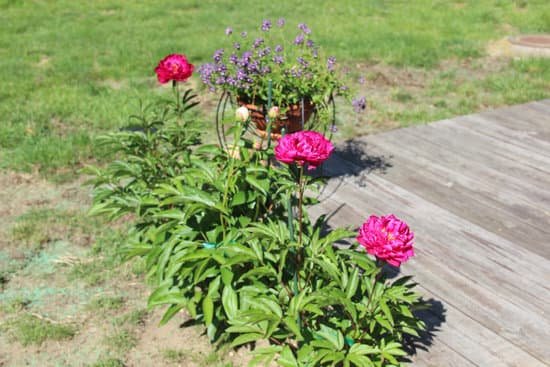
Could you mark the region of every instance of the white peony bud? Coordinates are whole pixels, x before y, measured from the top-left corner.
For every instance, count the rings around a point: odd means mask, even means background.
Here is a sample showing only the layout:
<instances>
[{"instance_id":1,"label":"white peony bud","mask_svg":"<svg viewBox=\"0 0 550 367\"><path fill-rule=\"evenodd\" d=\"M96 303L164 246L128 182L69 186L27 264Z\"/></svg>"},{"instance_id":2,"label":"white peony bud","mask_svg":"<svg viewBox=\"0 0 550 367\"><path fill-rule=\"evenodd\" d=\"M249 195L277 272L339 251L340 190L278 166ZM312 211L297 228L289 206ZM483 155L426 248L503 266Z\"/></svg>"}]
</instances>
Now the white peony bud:
<instances>
[{"instance_id":1,"label":"white peony bud","mask_svg":"<svg viewBox=\"0 0 550 367\"><path fill-rule=\"evenodd\" d=\"M278 117L280 112L279 107L275 106L272 106L268 112L268 114L269 118L273 120L277 118Z\"/></svg>"},{"instance_id":2,"label":"white peony bud","mask_svg":"<svg viewBox=\"0 0 550 367\"><path fill-rule=\"evenodd\" d=\"M246 122L249 118L249 110L244 106L240 106L242 107L237 108L235 115L237 120L239 121Z\"/></svg>"}]
</instances>

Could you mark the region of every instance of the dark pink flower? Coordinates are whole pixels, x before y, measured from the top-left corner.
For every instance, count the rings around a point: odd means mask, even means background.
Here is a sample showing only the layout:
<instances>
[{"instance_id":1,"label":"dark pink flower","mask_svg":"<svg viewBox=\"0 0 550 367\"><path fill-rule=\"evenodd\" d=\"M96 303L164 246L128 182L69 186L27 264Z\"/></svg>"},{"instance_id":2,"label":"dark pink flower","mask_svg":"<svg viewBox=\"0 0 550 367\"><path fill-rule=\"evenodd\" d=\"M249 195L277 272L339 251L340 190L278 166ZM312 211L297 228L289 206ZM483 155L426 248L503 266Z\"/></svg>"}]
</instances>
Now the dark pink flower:
<instances>
[{"instance_id":1,"label":"dark pink flower","mask_svg":"<svg viewBox=\"0 0 550 367\"><path fill-rule=\"evenodd\" d=\"M159 63L155 70L159 82L163 84L168 82L172 80L175 81L182 82L188 79L192 74L194 69L194 65L188 62L185 56L180 54L172 54L167 56L162 60Z\"/></svg>"},{"instance_id":2,"label":"dark pink flower","mask_svg":"<svg viewBox=\"0 0 550 367\"><path fill-rule=\"evenodd\" d=\"M281 138L275 148L275 156L277 160L289 164L295 163L301 166L308 165L308 170L313 170L325 161L330 155L334 149L333 145L320 133L313 131L299 131L299 132L288 134Z\"/></svg>"},{"instance_id":3,"label":"dark pink flower","mask_svg":"<svg viewBox=\"0 0 550 367\"><path fill-rule=\"evenodd\" d=\"M376 216L370 216L360 229L356 240L366 249L368 253L392 265L397 267L414 255L413 243L414 235L410 230L407 224L391 214L392 215L378 217Z\"/></svg>"}]
</instances>

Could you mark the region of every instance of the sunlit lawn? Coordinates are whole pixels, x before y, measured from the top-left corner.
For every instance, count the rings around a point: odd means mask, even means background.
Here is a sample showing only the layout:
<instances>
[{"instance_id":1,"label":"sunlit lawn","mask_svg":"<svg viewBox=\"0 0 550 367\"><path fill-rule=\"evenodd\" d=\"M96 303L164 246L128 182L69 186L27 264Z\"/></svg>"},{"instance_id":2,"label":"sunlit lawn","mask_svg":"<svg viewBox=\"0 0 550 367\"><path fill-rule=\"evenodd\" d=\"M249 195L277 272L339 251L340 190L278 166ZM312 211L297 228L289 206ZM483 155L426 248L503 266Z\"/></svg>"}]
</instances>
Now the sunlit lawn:
<instances>
[{"instance_id":1,"label":"sunlit lawn","mask_svg":"<svg viewBox=\"0 0 550 367\"><path fill-rule=\"evenodd\" d=\"M344 113L340 120L340 139L385 128L425 122L490 107L549 97L550 64L548 60L520 61L500 60L488 65L485 51L487 43L519 32L550 32L550 3L546 1L366 1L362 0L289 2L283 1L117 1L4 1L0 2L0 117L0 167L21 170L38 169L46 175L72 172L84 162L101 158L101 153L92 145L93 135L123 126L129 114L136 111L139 99L150 101L160 97L168 91L158 86L152 70L159 59L171 52L185 53L194 64L206 62L225 36L224 29L229 25L239 31L257 28L262 19L286 17L291 36L297 23L304 22L312 28L318 43L330 54L349 66L352 74L366 77L365 93L369 101L370 114L359 120ZM394 80L387 85L380 83L380 74L412 76L421 78L421 86L409 85L410 80ZM206 117L213 103L206 103L203 111Z\"/></svg>"}]
</instances>

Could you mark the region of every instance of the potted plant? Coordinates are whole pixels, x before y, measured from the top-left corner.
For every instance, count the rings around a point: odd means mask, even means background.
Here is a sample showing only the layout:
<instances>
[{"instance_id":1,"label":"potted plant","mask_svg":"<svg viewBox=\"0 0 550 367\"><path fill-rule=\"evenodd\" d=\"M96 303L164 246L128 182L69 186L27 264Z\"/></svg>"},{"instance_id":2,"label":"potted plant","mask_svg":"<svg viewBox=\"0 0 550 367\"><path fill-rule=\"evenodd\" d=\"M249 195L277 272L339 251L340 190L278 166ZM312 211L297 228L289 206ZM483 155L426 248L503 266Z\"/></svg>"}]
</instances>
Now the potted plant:
<instances>
[{"instance_id":1,"label":"potted plant","mask_svg":"<svg viewBox=\"0 0 550 367\"><path fill-rule=\"evenodd\" d=\"M343 84L334 56L325 57L321 50L311 37L311 30L303 22L297 26L297 34L291 39L286 38L284 33L285 19L279 19L274 26L270 20L263 20L257 36L246 32L235 33L231 27L226 29L226 46L215 51L212 58L212 62L201 65L199 71L202 81L212 91L222 91L229 94L239 105L248 107L252 119L259 131L266 131L266 114L272 123L271 131L278 135L283 127L290 133L304 129L319 130L327 127L327 122L331 117L327 111L335 96L349 97L349 89ZM318 117L313 121L307 122L315 112Z\"/></svg>"}]
</instances>

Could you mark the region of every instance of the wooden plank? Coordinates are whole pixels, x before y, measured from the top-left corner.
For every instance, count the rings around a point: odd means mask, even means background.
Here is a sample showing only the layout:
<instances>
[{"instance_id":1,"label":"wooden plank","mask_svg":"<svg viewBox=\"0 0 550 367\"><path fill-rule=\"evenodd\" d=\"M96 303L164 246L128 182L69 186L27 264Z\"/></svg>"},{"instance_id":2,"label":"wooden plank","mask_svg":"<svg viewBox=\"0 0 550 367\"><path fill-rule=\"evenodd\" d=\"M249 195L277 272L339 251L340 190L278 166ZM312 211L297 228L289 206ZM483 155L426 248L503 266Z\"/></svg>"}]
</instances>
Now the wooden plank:
<instances>
[{"instance_id":1,"label":"wooden plank","mask_svg":"<svg viewBox=\"0 0 550 367\"><path fill-rule=\"evenodd\" d=\"M550 114L548 110L547 100L545 101L528 103L528 104L493 110L483 112L479 114L482 117L496 120L509 127L515 129L532 132L541 136L548 137L550 133L550 126L548 122Z\"/></svg>"},{"instance_id":2,"label":"wooden plank","mask_svg":"<svg viewBox=\"0 0 550 367\"><path fill-rule=\"evenodd\" d=\"M394 138L399 137L399 147L406 150L409 145L416 145L423 144L422 149L425 155L436 157L444 152L467 160L471 164L479 164L486 167L493 167L504 172L508 175L521 180L527 180L532 185L543 189L547 187L546 183L550 181L550 173L548 169L550 162L547 158L536 156L530 159L528 152L512 148L506 144L498 145L489 143L478 138L473 134L467 134L454 128L451 123L438 128L439 122L425 127L422 129L414 128L398 130L392 133Z\"/></svg>"},{"instance_id":3,"label":"wooden plank","mask_svg":"<svg viewBox=\"0 0 550 367\"><path fill-rule=\"evenodd\" d=\"M550 201L550 193L547 185L550 175L545 173L538 173L526 167L521 163L493 156L489 153L477 154L472 147L468 148L454 147L450 144L444 144L440 141L434 142L435 138L431 136L426 138L425 135L430 134L434 131L429 129L426 133L413 132L412 128L411 133L401 131L391 132L391 134L382 134L368 138L363 138L357 141L365 143L368 149L369 145L384 146L390 151L394 151L397 156L407 156L413 159L420 158L438 165L448 167L459 175L468 177L479 184L484 184L491 187L491 191L498 193L502 187L508 187L518 195L526 197L530 205L537 206L541 209L547 208ZM482 146L477 149L484 149Z\"/></svg>"},{"instance_id":4,"label":"wooden plank","mask_svg":"<svg viewBox=\"0 0 550 367\"><path fill-rule=\"evenodd\" d=\"M528 151L538 155L542 155L546 157L550 157L550 139L540 138L535 135L525 131L510 128L502 124L502 120L489 119L480 115L471 115L453 119L457 128L465 129L472 133L492 139L500 144L508 144ZM548 123L550 125L550 117Z\"/></svg>"}]
</instances>

